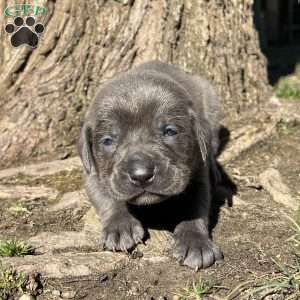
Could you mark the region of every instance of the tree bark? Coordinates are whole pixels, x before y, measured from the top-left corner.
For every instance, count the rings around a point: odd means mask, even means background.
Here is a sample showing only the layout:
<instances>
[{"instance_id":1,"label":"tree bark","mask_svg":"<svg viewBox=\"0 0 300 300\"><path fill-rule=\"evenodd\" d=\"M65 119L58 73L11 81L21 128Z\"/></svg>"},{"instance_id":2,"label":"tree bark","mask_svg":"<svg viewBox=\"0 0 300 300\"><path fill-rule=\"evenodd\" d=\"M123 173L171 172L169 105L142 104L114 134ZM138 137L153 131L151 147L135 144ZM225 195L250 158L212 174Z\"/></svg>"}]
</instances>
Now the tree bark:
<instances>
[{"instance_id":1,"label":"tree bark","mask_svg":"<svg viewBox=\"0 0 300 300\"><path fill-rule=\"evenodd\" d=\"M55 156L66 151L73 152L78 135L80 125L87 107L93 97L98 86L116 73L148 60L159 59L179 66L187 71L200 74L210 79L216 86L226 115L235 116L251 108L257 109L269 93L266 70L266 62L259 48L258 36L253 24L253 0L218 0L214 1L202 0L90 0L51 0L43 2L48 8L48 13L42 21L46 28L38 47L33 50L28 47L12 48L7 34L1 31L0 63L0 166L20 164L27 159ZM10 19L1 17L0 25L2 29ZM2 11L9 1L1 0L0 4Z\"/></svg>"}]
</instances>

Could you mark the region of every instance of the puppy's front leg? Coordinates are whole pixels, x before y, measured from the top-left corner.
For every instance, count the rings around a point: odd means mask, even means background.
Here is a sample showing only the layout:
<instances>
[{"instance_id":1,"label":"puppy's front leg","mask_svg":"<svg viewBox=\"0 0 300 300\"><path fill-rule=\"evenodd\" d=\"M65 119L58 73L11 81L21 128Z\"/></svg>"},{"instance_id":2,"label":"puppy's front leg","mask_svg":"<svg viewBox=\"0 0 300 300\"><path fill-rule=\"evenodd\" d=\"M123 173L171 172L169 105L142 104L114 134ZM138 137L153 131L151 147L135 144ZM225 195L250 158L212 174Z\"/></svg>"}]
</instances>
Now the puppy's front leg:
<instances>
[{"instance_id":1,"label":"puppy's front leg","mask_svg":"<svg viewBox=\"0 0 300 300\"><path fill-rule=\"evenodd\" d=\"M134 217L129 213L126 203L122 203L118 204L115 203L112 207L103 214L103 223L102 221L103 226L101 236L100 244L103 248L114 251L117 250L126 251L132 248L137 244L141 242L144 236L144 230L140 222Z\"/></svg>"},{"instance_id":2,"label":"puppy's front leg","mask_svg":"<svg viewBox=\"0 0 300 300\"><path fill-rule=\"evenodd\" d=\"M117 250L126 251L132 248L137 244L141 242L144 236L144 230L139 220L136 219L129 211L126 202L118 201L109 198L101 192L97 177L89 176L86 182L86 189L89 196L101 219L102 227L100 242L100 246L105 249L115 251Z\"/></svg>"},{"instance_id":3,"label":"puppy's front leg","mask_svg":"<svg viewBox=\"0 0 300 300\"><path fill-rule=\"evenodd\" d=\"M181 222L176 227L174 233L174 257L179 260L183 264L195 269L210 267L216 260L221 260L223 256L222 252L217 245L214 244L209 235L208 224L210 205L210 184L207 170L203 170L203 174L199 174L200 182L196 182L195 186L196 194L189 197L193 197L189 208L190 214L189 219Z\"/></svg>"}]
</instances>

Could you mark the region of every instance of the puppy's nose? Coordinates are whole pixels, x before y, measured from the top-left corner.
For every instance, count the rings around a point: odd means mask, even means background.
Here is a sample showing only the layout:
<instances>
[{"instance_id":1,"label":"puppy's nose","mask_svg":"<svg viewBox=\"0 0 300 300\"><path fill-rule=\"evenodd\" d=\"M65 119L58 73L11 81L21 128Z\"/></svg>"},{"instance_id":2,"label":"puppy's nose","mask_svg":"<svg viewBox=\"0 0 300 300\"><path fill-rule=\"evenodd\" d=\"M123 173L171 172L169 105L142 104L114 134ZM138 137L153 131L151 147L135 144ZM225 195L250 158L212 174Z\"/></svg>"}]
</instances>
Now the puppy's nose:
<instances>
[{"instance_id":1,"label":"puppy's nose","mask_svg":"<svg viewBox=\"0 0 300 300\"><path fill-rule=\"evenodd\" d=\"M154 177L154 173L155 167L153 161L144 155L135 153L135 154L130 156L128 163L128 174L130 178L131 181L136 184L141 184L143 185L150 182Z\"/></svg>"}]
</instances>

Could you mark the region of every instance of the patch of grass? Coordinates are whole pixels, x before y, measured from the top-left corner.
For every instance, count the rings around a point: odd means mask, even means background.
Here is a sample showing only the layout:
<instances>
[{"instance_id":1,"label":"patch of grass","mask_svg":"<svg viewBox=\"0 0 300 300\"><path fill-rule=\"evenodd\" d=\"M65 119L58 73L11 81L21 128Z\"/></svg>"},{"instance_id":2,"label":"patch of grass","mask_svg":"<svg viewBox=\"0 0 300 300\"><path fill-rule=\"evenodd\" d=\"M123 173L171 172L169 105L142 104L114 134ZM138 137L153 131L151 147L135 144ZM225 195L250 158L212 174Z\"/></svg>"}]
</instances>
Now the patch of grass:
<instances>
[{"instance_id":1,"label":"patch of grass","mask_svg":"<svg viewBox=\"0 0 300 300\"><path fill-rule=\"evenodd\" d=\"M221 296L219 296L220 289L228 289L225 287L221 287L200 278L199 282L193 282L192 287L184 288L181 293L177 294L179 300L197 300L201 299L222 300L266 300L264 299L296 300L300 300L300 222L298 215L296 221L289 217L288 218L292 224L294 235L287 240L291 244L293 259L291 264L286 264L282 263L277 259L272 259L277 271L257 277L253 277L247 281L242 282Z\"/></svg>"},{"instance_id":2,"label":"patch of grass","mask_svg":"<svg viewBox=\"0 0 300 300\"><path fill-rule=\"evenodd\" d=\"M300 99L300 88L294 87L290 85L287 83L282 83L277 89L276 93L277 97L281 98L285 98Z\"/></svg>"},{"instance_id":3,"label":"patch of grass","mask_svg":"<svg viewBox=\"0 0 300 300\"><path fill-rule=\"evenodd\" d=\"M13 294L19 290L23 290L26 280L25 275L21 273L18 273L12 269L7 269L3 268L0 264L0 299L3 300L9 299Z\"/></svg>"},{"instance_id":4,"label":"patch of grass","mask_svg":"<svg viewBox=\"0 0 300 300\"><path fill-rule=\"evenodd\" d=\"M214 288L218 288L215 284L200 277L200 278L196 283L194 280L190 287L184 288L183 287L182 291L176 294L179 300L197 300L204 299L204 297L212 293Z\"/></svg>"},{"instance_id":5,"label":"patch of grass","mask_svg":"<svg viewBox=\"0 0 300 300\"><path fill-rule=\"evenodd\" d=\"M31 213L28 209L26 205L22 202L17 202L16 204L8 208L8 211L16 215L31 214Z\"/></svg>"},{"instance_id":6,"label":"patch of grass","mask_svg":"<svg viewBox=\"0 0 300 300\"><path fill-rule=\"evenodd\" d=\"M300 281L300 267L299 260L292 266L284 265L274 260L274 263L278 266L278 271L274 274L270 274L263 276L255 278L255 279L243 282L230 291L225 297L214 296L213 299L218 300L232 300L236 299L241 300L261 300L266 299L267 296L274 296L268 299L276 299L295 300L300 299L300 291L299 287ZM280 298L272 298L276 296Z\"/></svg>"},{"instance_id":7,"label":"patch of grass","mask_svg":"<svg viewBox=\"0 0 300 300\"><path fill-rule=\"evenodd\" d=\"M267 296L272 297L268 299L273 299L296 300L300 299L300 226L297 222L290 218L295 234L287 240L292 243L293 255L293 263L290 265L284 264L274 259L272 259L277 269L277 272L259 277L253 279L242 283L238 285L233 289L224 297L213 296L213 299L218 300L261 300L266 299Z\"/></svg>"},{"instance_id":8,"label":"patch of grass","mask_svg":"<svg viewBox=\"0 0 300 300\"><path fill-rule=\"evenodd\" d=\"M275 89L277 97L281 98L298 99L300 100L300 76L294 75L290 75L280 80Z\"/></svg>"},{"instance_id":9,"label":"patch of grass","mask_svg":"<svg viewBox=\"0 0 300 300\"><path fill-rule=\"evenodd\" d=\"M34 248L26 243L22 241L12 240L8 240L6 241L0 241L0 257L7 257L20 256L29 255L34 253Z\"/></svg>"},{"instance_id":10,"label":"patch of grass","mask_svg":"<svg viewBox=\"0 0 300 300\"><path fill-rule=\"evenodd\" d=\"M282 122L282 121L277 124L277 129L279 132L280 133L287 135L296 134L299 130L299 123L297 121L289 122Z\"/></svg>"}]
</instances>

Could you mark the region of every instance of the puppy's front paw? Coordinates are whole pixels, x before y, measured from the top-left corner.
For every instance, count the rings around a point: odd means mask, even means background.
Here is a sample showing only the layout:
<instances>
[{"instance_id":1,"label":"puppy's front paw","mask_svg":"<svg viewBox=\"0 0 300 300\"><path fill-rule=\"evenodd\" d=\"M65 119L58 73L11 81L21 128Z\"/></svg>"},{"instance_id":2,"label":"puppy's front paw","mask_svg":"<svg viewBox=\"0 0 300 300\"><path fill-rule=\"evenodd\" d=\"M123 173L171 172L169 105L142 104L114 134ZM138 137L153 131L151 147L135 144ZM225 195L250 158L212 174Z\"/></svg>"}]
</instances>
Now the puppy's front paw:
<instances>
[{"instance_id":1,"label":"puppy's front paw","mask_svg":"<svg viewBox=\"0 0 300 300\"><path fill-rule=\"evenodd\" d=\"M100 242L100 246L104 249L115 251L119 250L127 252L127 250L131 249L137 244L141 242L144 236L144 230L141 224L138 220L133 217L129 215L121 216L112 216L106 223L102 231Z\"/></svg>"},{"instance_id":2,"label":"puppy's front paw","mask_svg":"<svg viewBox=\"0 0 300 300\"><path fill-rule=\"evenodd\" d=\"M174 234L174 240L175 242L173 256L183 264L197 270L201 268L206 268L212 265L215 261L223 259L223 254L219 247L214 244L210 239L199 232L195 231L180 231Z\"/></svg>"}]
</instances>

